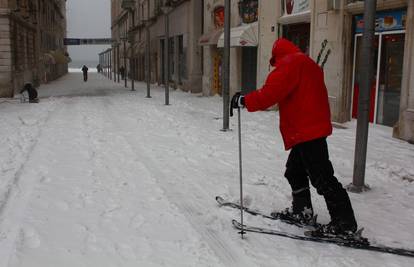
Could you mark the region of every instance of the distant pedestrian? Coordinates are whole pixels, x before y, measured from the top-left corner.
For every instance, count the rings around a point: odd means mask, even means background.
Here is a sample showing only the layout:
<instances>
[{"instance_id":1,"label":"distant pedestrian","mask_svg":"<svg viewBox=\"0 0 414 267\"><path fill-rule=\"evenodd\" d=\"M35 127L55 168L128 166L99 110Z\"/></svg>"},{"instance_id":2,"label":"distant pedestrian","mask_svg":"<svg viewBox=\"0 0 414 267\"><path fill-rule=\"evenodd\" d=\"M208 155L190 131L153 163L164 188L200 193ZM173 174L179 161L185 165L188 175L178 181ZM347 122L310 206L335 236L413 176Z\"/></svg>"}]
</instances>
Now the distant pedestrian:
<instances>
[{"instance_id":1,"label":"distant pedestrian","mask_svg":"<svg viewBox=\"0 0 414 267\"><path fill-rule=\"evenodd\" d=\"M121 66L119 70L119 71L121 75L122 79L125 79L125 70L124 66Z\"/></svg>"},{"instance_id":2,"label":"distant pedestrian","mask_svg":"<svg viewBox=\"0 0 414 267\"><path fill-rule=\"evenodd\" d=\"M82 68L83 76L84 78L84 82L87 82L88 78L88 68L85 64Z\"/></svg>"},{"instance_id":3,"label":"distant pedestrian","mask_svg":"<svg viewBox=\"0 0 414 267\"><path fill-rule=\"evenodd\" d=\"M33 87L32 83L28 82L22 87L24 88L20 91L20 95L21 93L24 97L24 94L27 92L29 100L29 103L39 103L38 94L37 90ZM24 102L25 100L21 101Z\"/></svg>"},{"instance_id":4,"label":"distant pedestrian","mask_svg":"<svg viewBox=\"0 0 414 267\"><path fill-rule=\"evenodd\" d=\"M101 73L101 66L99 63L96 68L98 73Z\"/></svg>"}]
</instances>

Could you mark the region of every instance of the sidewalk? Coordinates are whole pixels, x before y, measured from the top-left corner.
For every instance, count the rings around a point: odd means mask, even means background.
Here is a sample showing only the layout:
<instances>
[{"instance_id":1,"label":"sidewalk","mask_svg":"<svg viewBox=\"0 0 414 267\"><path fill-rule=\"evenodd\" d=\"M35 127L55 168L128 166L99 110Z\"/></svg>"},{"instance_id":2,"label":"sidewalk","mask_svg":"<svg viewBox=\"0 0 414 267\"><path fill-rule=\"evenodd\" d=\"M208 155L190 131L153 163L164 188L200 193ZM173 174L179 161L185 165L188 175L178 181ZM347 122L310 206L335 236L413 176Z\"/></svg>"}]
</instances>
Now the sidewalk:
<instances>
[{"instance_id":1,"label":"sidewalk","mask_svg":"<svg viewBox=\"0 0 414 267\"><path fill-rule=\"evenodd\" d=\"M179 91L170 91L170 106L164 106L164 88L153 87L151 100L146 98L146 85L136 82L136 93L97 74L91 74L88 82L84 84L80 74L70 74L39 89L41 101L38 105L14 103L0 103L0 110L0 249L0 266L249 266L413 266L414 259L354 250L328 245L312 244L261 235L249 234L247 240L241 240L231 225L231 219L240 217L238 211L217 208L214 197L220 195L236 201L239 197L238 165L237 120L231 119L232 132L221 133L221 97L203 97ZM362 194L350 195L360 227L365 227L364 235L376 243L414 249L414 146L391 137L391 128L374 126L370 130L366 180L373 190ZM242 111L244 189L247 206L265 211L280 210L290 205L290 188L283 176L286 156L278 129L278 114L273 112L249 113ZM345 186L352 181L355 122L346 124L347 129L335 129L333 136L328 139L332 161L338 177ZM301 233L297 228L246 215L246 223ZM330 220L323 199L313 190L314 207L322 224Z\"/></svg>"}]
</instances>

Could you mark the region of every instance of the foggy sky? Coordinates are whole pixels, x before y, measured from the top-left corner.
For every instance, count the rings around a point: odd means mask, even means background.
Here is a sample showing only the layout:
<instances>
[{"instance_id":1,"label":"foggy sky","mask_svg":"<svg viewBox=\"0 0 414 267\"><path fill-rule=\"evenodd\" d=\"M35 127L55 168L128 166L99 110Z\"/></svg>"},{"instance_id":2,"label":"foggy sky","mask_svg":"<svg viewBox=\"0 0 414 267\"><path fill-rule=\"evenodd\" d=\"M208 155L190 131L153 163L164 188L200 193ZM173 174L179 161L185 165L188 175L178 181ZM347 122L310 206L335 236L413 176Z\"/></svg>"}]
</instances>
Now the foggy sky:
<instances>
[{"instance_id":1,"label":"foggy sky","mask_svg":"<svg viewBox=\"0 0 414 267\"><path fill-rule=\"evenodd\" d=\"M67 0L67 38L110 38L111 36L110 26L111 22L110 13L110 0ZM98 54L109 47L105 46L68 46L68 51L74 63L85 61L98 61Z\"/></svg>"}]
</instances>

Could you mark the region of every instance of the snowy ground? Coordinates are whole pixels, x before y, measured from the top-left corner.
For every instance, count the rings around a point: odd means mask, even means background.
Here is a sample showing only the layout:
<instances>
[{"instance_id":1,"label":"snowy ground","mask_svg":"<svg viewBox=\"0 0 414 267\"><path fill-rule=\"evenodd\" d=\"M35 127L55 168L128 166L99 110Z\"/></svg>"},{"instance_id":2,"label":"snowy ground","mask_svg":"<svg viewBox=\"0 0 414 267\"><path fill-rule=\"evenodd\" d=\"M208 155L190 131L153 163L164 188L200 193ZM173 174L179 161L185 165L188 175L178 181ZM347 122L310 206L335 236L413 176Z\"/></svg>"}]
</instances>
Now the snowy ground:
<instances>
[{"instance_id":1,"label":"snowy ground","mask_svg":"<svg viewBox=\"0 0 414 267\"><path fill-rule=\"evenodd\" d=\"M98 74L91 74L89 83L82 83L81 74L72 74L40 88L40 104L21 104L16 100L0 99L0 266L60 267L71 266L314 266L414 266L414 259L403 257L356 250L329 245L310 243L251 233L242 241L231 225L231 219L240 217L237 211L217 206L214 197L220 195L238 201L238 151L236 118L231 120L232 132L221 132L221 97L203 97L178 91L171 91L171 106L164 106L164 90L154 86L151 99L146 99L145 84L137 84L138 92L132 92ZM414 145L391 138L391 128L377 126L371 128L367 165L367 182L372 188L371 192L350 195L360 227L365 227L364 234L375 243L414 249ZM283 177L284 165L287 156L278 132L277 113L271 112L251 113L242 112L245 193L247 206L269 212L289 206L291 200L289 186ZM355 122L346 125L347 129L335 129L333 136L328 139L331 156L337 175L343 184L349 184L352 178ZM245 223L300 233L295 227L246 215ZM322 224L329 220L323 199L313 191L314 206Z\"/></svg>"}]
</instances>

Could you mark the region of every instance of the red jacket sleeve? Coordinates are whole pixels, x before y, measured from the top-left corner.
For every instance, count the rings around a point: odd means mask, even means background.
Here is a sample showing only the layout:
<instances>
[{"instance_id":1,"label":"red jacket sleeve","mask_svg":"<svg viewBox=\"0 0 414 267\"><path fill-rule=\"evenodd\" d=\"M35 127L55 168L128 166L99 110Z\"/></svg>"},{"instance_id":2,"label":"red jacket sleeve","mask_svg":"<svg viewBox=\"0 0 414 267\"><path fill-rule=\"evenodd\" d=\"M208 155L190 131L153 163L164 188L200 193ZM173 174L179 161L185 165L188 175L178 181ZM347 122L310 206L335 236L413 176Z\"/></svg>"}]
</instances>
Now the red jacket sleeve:
<instances>
[{"instance_id":1,"label":"red jacket sleeve","mask_svg":"<svg viewBox=\"0 0 414 267\"><path fill-rule=\"evenodd\" d=\"M252 112L260 110L265 110L273 105L277 104L290 94L297 86L299 82L299 77L301 70L301 66L300 62L297 58L289 60L291 62L283 62L279 65L271 72L267 78L265 83L261 89L254 91L250 93L245 96L245 105L248 111Z\"/></svg>"}]
</instances>

